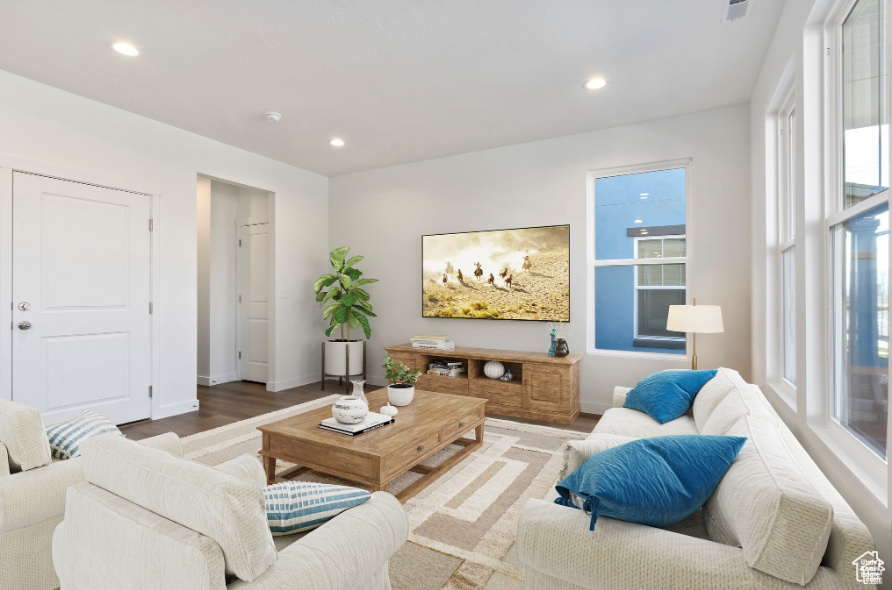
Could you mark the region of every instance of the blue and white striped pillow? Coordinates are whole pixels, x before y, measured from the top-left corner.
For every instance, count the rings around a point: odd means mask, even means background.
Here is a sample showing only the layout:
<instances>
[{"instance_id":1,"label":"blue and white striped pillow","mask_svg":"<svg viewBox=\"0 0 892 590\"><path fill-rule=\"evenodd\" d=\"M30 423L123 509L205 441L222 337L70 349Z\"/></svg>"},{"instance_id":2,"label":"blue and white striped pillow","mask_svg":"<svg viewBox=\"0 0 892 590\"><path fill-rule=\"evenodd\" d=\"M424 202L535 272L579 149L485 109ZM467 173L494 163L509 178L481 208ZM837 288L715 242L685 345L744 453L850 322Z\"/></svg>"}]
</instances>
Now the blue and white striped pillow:
<instances>
[{"instance_id":1,"label":"blue and white striped pillow","mask_svg":"<svg viewBox=\"0 0 892 590\"><path fill-rule=\"evenodd\" d=\"M367 501L371 495L368 491L351 487L300 481L287 481L263 487L268 523L273 536L281 536L305 532L318 527L342 512Z\"/></svg>"},{"instance_id":2,"label":"blue and white striped pillow","mask_svg":"<svg viewBox=\"0 0 892 590\"><path fill-rule=\"evenodd\" d=\"M115 433L123 437L121 431L104 414L88 411L84 411L76 418L50 426L46 430L53 457L59 459L69 459L80 455L79 445L81 441L94 436L107 433Z\"/></svg>"}]
</instances>

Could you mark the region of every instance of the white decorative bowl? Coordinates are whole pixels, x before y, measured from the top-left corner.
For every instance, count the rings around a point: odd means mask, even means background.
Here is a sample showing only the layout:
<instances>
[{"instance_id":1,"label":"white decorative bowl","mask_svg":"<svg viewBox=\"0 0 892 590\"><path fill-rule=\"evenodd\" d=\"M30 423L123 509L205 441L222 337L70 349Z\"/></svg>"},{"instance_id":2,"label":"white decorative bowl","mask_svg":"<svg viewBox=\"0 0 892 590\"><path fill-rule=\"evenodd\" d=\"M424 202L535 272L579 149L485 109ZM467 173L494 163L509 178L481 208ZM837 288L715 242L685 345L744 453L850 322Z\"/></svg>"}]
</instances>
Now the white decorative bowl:
<instances>
[{"instance_id":1,"label":"white decorative bowl","mask_svg":"<svg viewBox=\"0 0 892 590\"><path fill-rule=\"evenodd\" d=\"M339 422L346 424L354 424L362 422L367 417L369 410L367 403L355 396L343 396L336 401L332 407L332 413L334 418Z\"/></svg>"},{"instance_id":2,"label":"white decorative bowl","mask_svg":"<svg viewBox=\"0 0 892 590\"><path fill-rule=\"evenodd\" d=\"M388 388L388 398L390 403L395 406L405 406L411 403L414 397L415 387L395 387L391 385Z\"/></svg>"},{"instance_id":3,"label":"white decorative bowl","mask_svg":"<svg viewBox=\"0 0 892 590\"><path fill-rule=\"evenodd\" d=\"M497 361L488 361L484 366L484 373L488 378L493 379L498 379L504 375L505 371L503 364Z\"/></svg>"}]
</instances>

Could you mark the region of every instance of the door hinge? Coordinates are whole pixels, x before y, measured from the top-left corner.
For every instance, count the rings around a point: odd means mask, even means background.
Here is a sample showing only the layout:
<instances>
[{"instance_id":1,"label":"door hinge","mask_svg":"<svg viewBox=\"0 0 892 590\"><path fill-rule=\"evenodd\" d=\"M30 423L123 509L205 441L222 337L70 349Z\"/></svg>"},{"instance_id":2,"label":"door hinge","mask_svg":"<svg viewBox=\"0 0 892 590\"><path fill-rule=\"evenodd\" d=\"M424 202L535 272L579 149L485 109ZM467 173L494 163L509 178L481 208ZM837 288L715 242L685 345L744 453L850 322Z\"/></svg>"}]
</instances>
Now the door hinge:
<instances>
[{"instance_id":1,"label":"door hinge","mask_svg":"<svg viewBox=\"0 0 892 590\"><path fill-rule=\"evenodd\" d=\"M241 359L242 357L242 353L240 350L238 353L238 358Z\"/></svg>"},{"instance_id":2,"label":"door hinge","mask_svg":"<svg viewBox=\"0 0 892 590\"><path fill-rule=\"evenodd\" d=\"M240 294L238 297L238 302L241 303L242 301L242 297Z\"/></svg>"},{"instance_id":3,"label":"door hinge","mask_svg":"<svg viewBox=\"0 0 892 590\"><path fill-rule=\"evenodd\" d=\"M149 397L152 398L153 396L153 387L151 384L148 388L149 393Z\"/></svg>"},{"instance_id":4,"label":"door hinge","mask_svg":"<svg viewBox=\"0 0 892 590\"><path fill-rule=\"evenodd\" d=\"M153 314L153 302L149 302L149 314Z\"/></svg>"},{"instance_id":5,"label":"door hinge","mask_svg":"<svg viewBox=\"0 0 892 590\"><path fill-rule=\"evenodd\" d=\"M153 231L153 219L150 218L148 221L148 227L149 231Z\"/></svg>"},{"instance_id":6,"label":"door hinge","mask_svg":"<svg viewBox=\"0 0 892 590\"><path fill-rule=\"evenodd\" d=\"M238 246L241 247L242 247L242 239L239 239L238 242Z\"/></svg>"}]
</instances>

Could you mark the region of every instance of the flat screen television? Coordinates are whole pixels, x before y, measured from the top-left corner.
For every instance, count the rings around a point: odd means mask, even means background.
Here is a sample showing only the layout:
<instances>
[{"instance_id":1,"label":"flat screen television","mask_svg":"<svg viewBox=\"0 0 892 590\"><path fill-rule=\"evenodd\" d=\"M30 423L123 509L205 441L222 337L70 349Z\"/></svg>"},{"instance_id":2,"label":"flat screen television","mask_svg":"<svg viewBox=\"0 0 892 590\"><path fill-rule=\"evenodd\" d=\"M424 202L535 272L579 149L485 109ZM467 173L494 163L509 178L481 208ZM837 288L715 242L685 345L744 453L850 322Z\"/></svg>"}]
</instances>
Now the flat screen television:
<instances>
[{"instance_id":1,"label":"flat screen television","mask_svg":"<svg viewBox=\"0 0 892 590\"><path fill-rule=\"evenodd\" d=\"M422 316L429 317L475 319L495 319L568 322L570 317L570 225L551 226L430 235L422 236Z\"/></svg>"}]
</instances>

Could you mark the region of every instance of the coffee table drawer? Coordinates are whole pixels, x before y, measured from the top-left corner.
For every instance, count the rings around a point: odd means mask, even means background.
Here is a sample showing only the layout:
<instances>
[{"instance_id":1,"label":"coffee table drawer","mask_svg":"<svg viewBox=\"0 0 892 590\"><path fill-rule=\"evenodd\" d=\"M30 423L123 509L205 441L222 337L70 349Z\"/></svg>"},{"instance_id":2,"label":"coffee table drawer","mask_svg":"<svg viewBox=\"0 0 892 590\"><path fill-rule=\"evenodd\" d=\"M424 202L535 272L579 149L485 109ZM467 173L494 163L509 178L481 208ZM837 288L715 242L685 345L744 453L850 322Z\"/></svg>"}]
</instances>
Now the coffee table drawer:
<instances>
[{"instance_id":1,"label":"coffee table drawer","mask_svg":"<svg viewBox=\"0 0 892 590\"><path fill-rule=\"evenodd\" d=\"M467 414L458 419L453 420L449 422L443 431L443 441L451 440L456 435L465 432L479 423L483 417L483 410L481 409Z\"/></svg>"},{"instance_id":2,"label":"coffee table drawer","mask_svg":"<svg viewBox=\"0 0 892 590\"><path fill-rule=\"evenodd\" d=\"M386 465L385 469L387 478L394 474L404 471L407 466L415 465L432 452L440 443L438 431L427 436L419 442L408 447L401 449L386 457Z\"/></svg>"}]
</instances>

